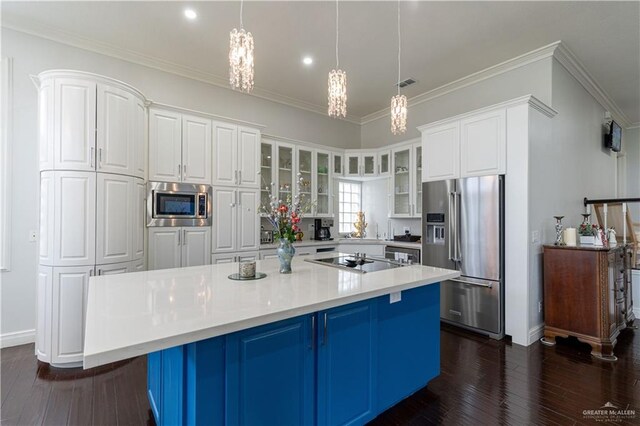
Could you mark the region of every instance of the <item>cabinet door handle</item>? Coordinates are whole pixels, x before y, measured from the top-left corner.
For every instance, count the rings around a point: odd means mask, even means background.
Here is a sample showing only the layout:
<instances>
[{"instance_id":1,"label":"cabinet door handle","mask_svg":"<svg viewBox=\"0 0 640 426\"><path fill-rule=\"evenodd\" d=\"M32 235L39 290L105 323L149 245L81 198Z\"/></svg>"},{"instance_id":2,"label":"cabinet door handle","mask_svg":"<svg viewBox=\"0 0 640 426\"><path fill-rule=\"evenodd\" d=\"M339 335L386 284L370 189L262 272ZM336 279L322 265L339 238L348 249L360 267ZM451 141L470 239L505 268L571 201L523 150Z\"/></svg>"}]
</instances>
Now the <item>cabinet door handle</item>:
<instances>
[{"instance_id":1,"label":"cabinet door handle","mask_svg":"<svg viewBox=\"0 0 640 426\"><path fill-rule=\"evenodd\" d=\"M181 175L181 166L179 163L177 166L177 176L180 177Z\"/></svg>"},{"instance_id":2,"label":"cabinet door handle","mask_svg":"<svg viewBox=\"0 0 640 426\"><path fill-rule=\"evenodd\" d=\"M186 244L186 229L183 229L182 233L183 233L182 241L185 246Z\"/></svg>"},{"instance_id":3,"label":"cabinet door handle","mask_svg":"<svg viewBox=\"0 0 640 426\"><path fill-rule=\"evenodd\" d=\"M187 175L187 166L185 165L183 165L183 176L186 177Z\"/></svg>"},{"instance_id":4,"label":"cabinet door handle","mask_svg":"<svg viewBox=\"0 0 640 426\"><path fill-rule=\"evenodd\" d=\"M238 185L238 172L236 169L234 172L234 184Z\"/></svg>"},{"instance_id":5,"label":"cabinet door handle","mask_svg":"<svg viewBox=\"0 0 640 426\"><path fill-rule=\"evenodd\" d=\"M238 171L238 184L241 184L242 180L241 173L241 171L242 170Z\"/></svg>"},{"instance_id":6,"label":"cabinet door handle","mask_svg":"<svg viewBox=\"0 0 640 426\"><path fill-rule=\"evenodd\" d=\"M327 333L328 335L327 327L327 314L325 311L324 316L324 324L323 335L323 339L322 344L325 345L326 345L327 339Z\"/></svg>"},{"instance_id":7,"label":"cabinet door handle","mask_svg":"<svg viewBox=\"0 0 640 426\"><path fill-rule=\"evenodd\" d=\"M93 168L94 168L94 153L95 148L93 147L91 147L90 150L90 167Z\"/></svg>"},{"instance_id":8,"label":"cabinet door handle","mask_svg":"<svg viewBox=\"0 0 640 426\"><path fill-rule=\"evenodd\" d=\"M98 151L98 166L101 167L102 165L102 148L99 148Z\"/></svg>"},{"instance_id":9,"label":"cabinet door handle","mask_svg":"<svg viewBox=\"0 0 640 426\"><path fill-rule=\"evenodd\" d=\"M100 267L98 270L98 274L96 275L101 276L102 274L102 270Z\"/></svg>"},{"instance_id":10,"label":"cabinet door handle","mask_svg":"<svg viewBox=\"0 0 640 426\"><path fill-rule=\"evenodd\" d=\"M89 274L90 278L92 276L94 276L94 270L93 268L89 270Z\"/></svg>"},{"instance_id":11,"label":"cabinet door handle","mask_svg":"<svg viewBox=\"0 0 640 426\"><path fill-rule=\"evenodd\" d=\"M181 244L181 233L179 230L178 235L178 240L177 245L180 246Z\"/></svg>"},{"instance_id":12,"label":"cabinet door handle","mask_svg":"<svg viewBox=\"0 0 640 426\"><path fill-rule=\"evenodd\" d=\"M315 315L311 315L311 341L310 348L313 352L315 349L315 334L316 330L315 321Z\"/></svg>"}]
</instances>

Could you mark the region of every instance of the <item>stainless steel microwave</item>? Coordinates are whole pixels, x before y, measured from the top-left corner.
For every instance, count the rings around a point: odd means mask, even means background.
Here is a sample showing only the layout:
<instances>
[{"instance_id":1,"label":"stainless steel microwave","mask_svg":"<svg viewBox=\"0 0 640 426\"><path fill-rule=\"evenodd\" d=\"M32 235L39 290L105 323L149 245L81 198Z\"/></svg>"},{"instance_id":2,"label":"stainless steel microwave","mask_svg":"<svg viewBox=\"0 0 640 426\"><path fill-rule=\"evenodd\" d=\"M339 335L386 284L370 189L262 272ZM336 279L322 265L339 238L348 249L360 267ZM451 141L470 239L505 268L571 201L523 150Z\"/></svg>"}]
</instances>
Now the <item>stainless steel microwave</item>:
<instances>
[{"instance_id":1,"label":"stainless steel microwave","mask_svg":"<svg viewBox=\"0 0 640 426\"><path fill-rule=\"evenodd\" d=\"M212 194L212 189L210 185L203 185L180 183L154 182L147 182L147 227L204 226L211 226Z\"/></svg>"}]
</instances>

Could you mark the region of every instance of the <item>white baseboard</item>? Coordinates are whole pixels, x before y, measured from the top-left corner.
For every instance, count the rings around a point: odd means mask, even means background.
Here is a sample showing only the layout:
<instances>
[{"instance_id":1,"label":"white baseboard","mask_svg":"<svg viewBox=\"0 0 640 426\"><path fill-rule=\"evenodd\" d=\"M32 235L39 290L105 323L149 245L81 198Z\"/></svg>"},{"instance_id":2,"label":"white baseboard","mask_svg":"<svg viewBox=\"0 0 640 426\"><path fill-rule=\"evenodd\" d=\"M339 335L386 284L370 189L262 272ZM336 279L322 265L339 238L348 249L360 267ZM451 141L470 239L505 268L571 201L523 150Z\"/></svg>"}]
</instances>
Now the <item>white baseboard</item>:
<instances>
[{"instance_id":1,"label":"white baseboard","mask_svg":"<svg viewBox=\"0 0 640 426\"><path fill-rule=\"evenodd\" d=\"M544 323L542 323L534 327L529 330L528 341L528 345L530 345L534 343L540 339L544 334Z\"/></svg>"},{"instance_id":2,"label":"white baseboard","mask_svg":"<svg viewBox=\"0 0 640 426\"><path fill-rule=\"evenodd\" d=\"M30 329L32 330L27 330L9 333L7 333L0 335L0 348L4 348L9 347L16 346L29 343L33 343L35 340L35 329Z\"/></svg>"}]
</instances>

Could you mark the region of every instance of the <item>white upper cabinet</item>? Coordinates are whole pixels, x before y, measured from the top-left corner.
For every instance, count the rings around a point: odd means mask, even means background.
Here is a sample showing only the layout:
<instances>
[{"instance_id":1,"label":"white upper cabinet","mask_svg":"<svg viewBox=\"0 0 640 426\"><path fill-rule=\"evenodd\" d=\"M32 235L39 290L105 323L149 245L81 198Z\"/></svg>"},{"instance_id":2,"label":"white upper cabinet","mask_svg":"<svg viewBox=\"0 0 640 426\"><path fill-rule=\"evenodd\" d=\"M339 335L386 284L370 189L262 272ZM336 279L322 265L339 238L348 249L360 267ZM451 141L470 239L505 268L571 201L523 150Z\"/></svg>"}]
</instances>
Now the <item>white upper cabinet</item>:
<instances>
[{"instance_id":1,"label":"white upper cabinet","mask_svg":"<svg viewBox=\"0 0 640 426\"><path fill-rule=\"evenodd\" d=\"M391 210L392 216L399 217L409 217L413 216L412 181L411 177L412 159L412 150L411 145L399 148L394 148L392 152L393 164Z\"/></svg>"},{"instance_id":2,"label":"white upper cabinet","mask_svg":"<svg viewBox=\"0 0 640 426\"><path fill-rule=\"evenodd\" d=\"M313 192L312 190L315 184L315 177L313 172L315 165L314 153L313 150L297 147L296 150L296 163L297 167L292 187L294 191L293 195L300 197L301 202L311 202L313 198ZM296 179L300 179L300 186L299 193L295 193L298 189L296 183Z\"/></svg>"},{"instance_id":3,"label":"white upper cabinet","mask_svg":"<svg viewBox=\"0 0 640 426\"><path fill-rule=\"evenodd\" d=\"M182 175L181 144L181 115L175 112L156 109L150 109L149 114L149 180L154 181L180 182Z\"/></svg>"},{"instance_id":4,"label":"white upper cabinet","mask_svg":"<svg viewBox=\"0 0 640 426\"><path fill-rule=\"evenodd\" d=\"M390 175L391 160L390 157L390 151L382 151L378 153L378 176L384 177Z\"/></svg>"},{"instance_id":5,"label":"white upper cabinet","mask_svg":"<svg viewBox=\"0 0 640 426\"><path fill-rule=\"evenodd\" d=\"M133 178L119 175L98 173L97 178L97 216L96 220L97 232L96 263L101 264L124 262L132 260L132 225L134 208L133 203Z\"/></svg>"},{"instance_id":6,"label":"white upper cabinet","mask_svg":"<svg viewBox=\"0 0 640 426\"><path fill-rule=\"evenodd\" d=\"M325 151L315 150L315 160L314 192L313 196L316 201L315 210L312 214L316 217L332 216L333 210L331 201L332 187L330 160L331 154Z\"/></svg>"},{"instance_id":7,"label":"white upper cabinet","mask_svg":"<svg viewBox=\"0 0 640 426\"><path fill-rule=\"evenodd\" d=\"M254 129L243 127L221 122L213 122L213 137L212 184L216 186L239 186L255 188L260 187L260 173L259 169L260 161L260 132Z\"/></svg>"},{"instance_id":8,"label":"white upper cabinet","mask_svg":"<svg viewBox=\"0 0 640 426\"><path fill-rule=\"evenodd\" d=\"M133 103L133 130L132 143L130 146L132 162L132 174L137 177L146 178L147 158L147 111L146 106L142 100L134 96Z\"/></svg>"},{"instance_id":9,"label":"white upper cabinet","mask_svg":"<svg viewBox=\"0 0 640 426\"><path fill-rule=\"evenodd\" d=\"M423 182L478 176L502 174L506 173L506 112L504 107L475 113L469 113L445 123L422 127L423 172L422 177Z\"/></svg>"},{"instance_id":10,"label":"white upper cabinet","mask_svg":"<svg viewBox=\"0 0 640 426\"><path fill-rule=\"evenodd\" d=\"M96 93L97 83L69 78L55 78L54 88L54 168L64 170L95 170Z\"/></svg>"},{"instance_id":11,"label":"white upper cabinet","mask_svg":"<svg viewBox=\"0 0 640 426\"><path fill-rule=\"evenodd\" d=\"M422 152L423 160L422 181L424 182L460 178L460 123L456 121L422 130Z\"/></svg>"},{"instance_id":12,"label":"white upper cabinet","mask_svg":"<svg viewBox=\"0 0 640 426\"><path fill-rule=\"evenodd\" d=\"M243 127L238 127L238 145L237 166L239 175L238 180L239 185L245 187L258 188L260 184L259 158L260 132L254 129Z\"/></svg>"},{"instance_id":13,"label":"white upper cabinet","mask_svg":"<svg viewBox=\"0 0 640 426\"><path fill-rule=\"evenodd\" d=\"M378 175L378 152L351 152L347 151L345 155L346 159L346 169L345 176L350 177L374 177Z\"/></svg>"},{"instance_id":14,"label":"white upper cabinet","mask_svg":"<svg viewBox=\"0 0 640 426\"><path fill-rule=\"evenodd\" d=\"M414 217L420 218L422 215L422 183L421 179L422 175L422 144L419 142L412 145L412 164L411 168L412 174L411 181L413 198L412 202L413 206L412 212Z\"/></svg>"},{"instance_id":15,"label":"white upper cabinet","mask_svg":"<svg viewBox=\"0 0 640 426\"><path fill-rule=\"evenodd\" d=\"M344 167L343 161L344 163L344 158L342 154L340 153L332 153L333 175L336 177L343 176L344 170L343 171Z\"/></svg>"},{"instance_id":16,"label":"white upper cabinet","mask_svg":"<svg viewBox=\"0 0 640 426\"><path fill-rule=\"evenodd\" d=\"M182 115L182 182L197 183L209 184L211 180L211 120L199 117Z\"/></svg>"},{"instance_id":17,"label":"white upper cabinet","mask_svg":"<svg viewBox=\"0 0 640 426\"><path fill-rule=\"evenodd\" d=\"M99 83L97 87L97 128L96 138L97 150L97 167L98 171L131 175L133 171L133 161L131 149L133 142L133 126L134 120L133 95L126 91Z\"/></svg>"},{"instance_id":18,"label":"white upper cabinet","mask_svg":"<svg viewBox=\"0 0 640 426\"><path fill-rule=\"evenodd\" d=\"M53 261L55 266L95 265L96 233L96 173L68 171L55 171L54 176L54 257Z\"/></svg>"},{"instance_id":19,"label":"white upper cabinet","mask_svg":"<svg viewBox=\"0 0 640 426\"><path fill-rule=\"evenodd\" d=\"M460 121L460 177L480 176L498 174L504 174L506 170L506 130L505 109L499 109L467 118Z\"/></svg>"}]
</instances>

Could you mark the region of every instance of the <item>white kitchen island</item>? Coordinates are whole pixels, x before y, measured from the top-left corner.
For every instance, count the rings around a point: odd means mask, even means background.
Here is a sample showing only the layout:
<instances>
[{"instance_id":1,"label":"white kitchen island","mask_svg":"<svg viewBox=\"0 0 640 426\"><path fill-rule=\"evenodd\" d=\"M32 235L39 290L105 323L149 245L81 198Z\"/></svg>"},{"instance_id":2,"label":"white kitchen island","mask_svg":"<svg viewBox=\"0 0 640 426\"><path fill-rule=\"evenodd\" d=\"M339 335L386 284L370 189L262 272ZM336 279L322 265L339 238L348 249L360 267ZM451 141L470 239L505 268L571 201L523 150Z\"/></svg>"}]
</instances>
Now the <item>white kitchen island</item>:
<instances>
[{"instance_id":1,"label":"white kitchen island","mask_svg":"<svg viewBox=\"0 0 640 426\"><path fill-rule=\"evenodd\" d=\"M362 274L294 259L291 274L278 274L278 260L258 261L257 270L267 274L266 278L253 281L231 281L227 276L237 271L237 263L140 272L122 275L93 277L89 285L83 367L88 368L149 353L149 397L157 424L253 424L257 423L300 424L361 424L421 387L439 372L439 282L459 276L457 271L417 265ZM401 300L391 304L389 294L400 292Z\"/></svg>"}]
</instances>

